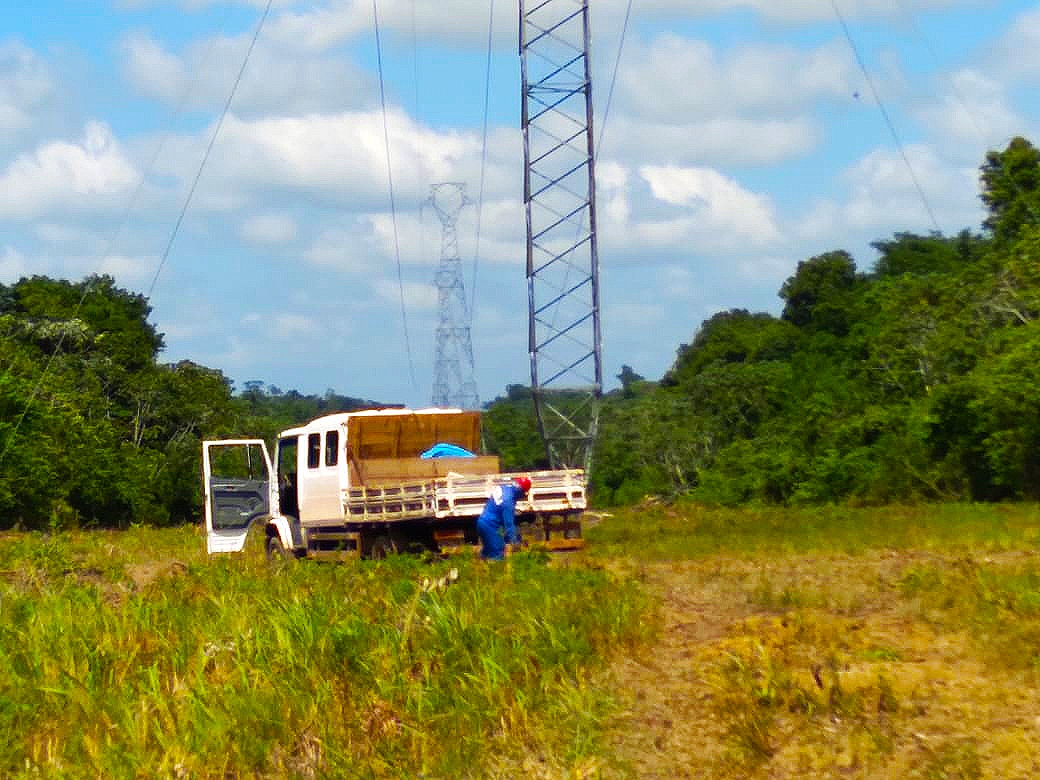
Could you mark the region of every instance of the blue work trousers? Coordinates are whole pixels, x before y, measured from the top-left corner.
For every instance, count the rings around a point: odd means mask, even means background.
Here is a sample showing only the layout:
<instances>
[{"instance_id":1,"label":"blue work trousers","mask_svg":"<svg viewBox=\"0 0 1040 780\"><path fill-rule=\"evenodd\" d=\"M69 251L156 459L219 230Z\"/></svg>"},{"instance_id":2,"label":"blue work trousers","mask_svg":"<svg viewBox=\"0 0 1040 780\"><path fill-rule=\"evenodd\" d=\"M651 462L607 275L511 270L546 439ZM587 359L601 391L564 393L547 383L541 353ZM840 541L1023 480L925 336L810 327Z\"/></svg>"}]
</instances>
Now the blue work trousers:
<instances>
[{"instance_id":1,"label":"blue work trousers","mask_svg":"<svg viewBox=\"0 0 1040 780\"><path fill-rule=\"evenodd\" d=\"M489 523L480 518L477 524L478 532L482 542L481 557L486 560L503 560L505 555L505 542L501 527L497 524Z\"/></svg>"}]
</instances>

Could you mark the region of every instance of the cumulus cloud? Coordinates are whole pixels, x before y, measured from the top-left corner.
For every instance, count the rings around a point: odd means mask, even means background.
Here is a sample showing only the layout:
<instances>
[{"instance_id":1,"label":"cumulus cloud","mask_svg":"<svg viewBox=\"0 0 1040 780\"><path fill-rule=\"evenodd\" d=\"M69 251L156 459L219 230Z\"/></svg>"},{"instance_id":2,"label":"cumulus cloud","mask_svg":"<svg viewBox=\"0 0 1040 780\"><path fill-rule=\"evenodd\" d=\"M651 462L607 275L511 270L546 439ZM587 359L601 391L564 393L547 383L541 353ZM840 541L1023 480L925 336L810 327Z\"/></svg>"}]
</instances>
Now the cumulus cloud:
<instances>
[{"instance_id":1,"label":"cumulus cloud","mask_svg":"<svg viewBox=\"0 0 1040 780\"><path fill-rule=\"evenodd\" d=\"M273 331L275 336L281 340L289 341L304 337L312 337L320 334L322 330L320 323L313 318L304 315L293 313L280 313L273 318Z\"/></svg>"},{"instance_id":2,"label":"cumulus cloud","mask_svg":"<svg viewBox=\"0 0 1040 780\"><path fill-rule=\"evenodd\" d=\"M811 209L795 231L802 237L865 235L872 239L894 230L913 230L925 232L935 229L932 214L937 219L941 230L952 233L981 222L981 207L978 200L977 171L975 167L959 167L942 158L935 148L925 145L912 145L905 149L910 168L898 152L882 148L871 152L844 172L843 178L848 187L846 199L821 201Z\"/></svg>"},{"instance_id":3,"label":"cumulus cloud","mask_svg":"<svg viewBox=\"0 0 1040 780\"><path fill-rule=\"evenodd\" d=\"M364 208L387 203L388 183L387 164L382 115L377 110L249 120L228 116L207 171L207 189L217 184L240 195L246 190L304 191L311 197L323 195L331 202L340 203L348 199ZM479 160L479 137L456 132L438 132L419 125L402 112L394 110L387 115L396 196L416 202L426 198L428 181L450 180L457 176L460 162Z\"/></svg>"},{"instance_id":4,"label":"cumulus cloud","mask_svg":"<svg viewBox=\"0 0 1040 780\"><path fill-rule=\"evenodd\" d=\"M54 87L53 78L47 65L30 49L17 41L0 42L0 135L27 128L32 122L33 110L49 96Z\"/></svg>"},{"instance_id":5,"label":"cumulus cloud","mask_svg":"<svg viewBox=\"0 0 1040 780\"><path fill-rule=\"evenodd\" d=\"M39 146L34 152L17 157L0 175L0 218L23 220L35 218L58 209L67 209L91 212L113 207L113 196L126 195L138 181L138 173L107 124L92 121L87 123L83 137L79 142L53 141Z\"/></svg>"},{"instance_id":6,"label":"cumulus cloud","mask_svg":"<svg viewBox=\"0 0 1040 780\"><path fill-rule=\"evenodd\" d=\"M814 121L806 117L757 119L733 117L689 119L681 123L663 123L648 122L636 117L619 115L611 119L610 126L604 135L603 150L613 158L638 160L655 163L750 166L769 165L797 158L812 150L823 134Z\"/></svg>"},{"instance_id":7,"label":"cumulus cloud","mask_svg":"<svg viewBox=\"0 0 1040 780\"><path fill-rule=\"evenodd\" d=\"M235 94L234 109L240 115L274 113L283 115L371 106L379 99L375 81L344 56L314 54L264 39L255 49ZM251 35L192 41L180 55L169 52L154 39L142 33L134 33L123 41L124 75L139 93L172 105L184 105L190 108L216 109L222 106L240 69Z\"/></svg>"},{"instance_id":8,"label":"cumulus cloud","mask_svg":"<svg viewBox=\"0 0 1040 780\"><path fill-rule=\"evenodd\" d=\"M772 203L767 196L747 190L734 180L712 169L671 166L644 166L638 170L656 201L678 208L671 218L643 220L634 226L640 238L653 245L677 246L695 240L701 247L710 246L719 249L771 244L781 238Z\"/></svg>"},{"instance_id":9,"label":"cumulus cloud","mask_svg":"<svg viewBox=\"0 0 1040 780\"><path fill-rule=\"evenodd\" d=\"M992 67L994 72L1013 79L1034 82L1040 78L1040 9L1032 9L1019 16L1011 27L995 45Z\"/></svg>"},{"instance_id":10,"label":"cumulus cloud","mask_svg":"<svg viewBox=\"0 0 1040 780\"><path fill-rule=\"evenodd\" d=\"M0 283L11 283L15 282L22 277L30 274L30 267L24 255L19 251L13 247L6 245L0 253Z\"/></svg>"},{"instance_id":11,"label":"cumulus cloud","mask_svg":"<svg viewBox=\"0 0 1040 780\"><path fill-rule=\"evenodd\" d=\"M319 51L326 50L370 31L373 23L371 6L355 0L276 0L272 17L267 24L264 37ZM408 38L415 27L424 39L478 46L486 40L488 5L477 0L383 0L379 6L380 27ZM696 19L737 11L751 11L766 19L787 23L831 21L835 18L831 0L647 0L642 1L639 12L651 17L667 16L673 19ZM899 18L905 11L905 4L899 0L838 0L843 12L848 18ZM516 8L507 4L495 4L494 29L498 32L496 44L503 47L516 47ZM595 20L619 20L625 12L627 0L602 0L593 7ZM920 0L914 4L919 10L940 9L973 4L977 0ZM215 4L220 0L181 0L182 7L196 9ZM138 7L156 4L163 0L120 0L124 6ZM267 4L262 0L233 0L237 5L260 8Z\"/></svg>"},{"instance_id":12,"label":"cumulus cloud","mask_svg":"<svg viewBox=\"0 0 1040 780\"><path fill-rule=\"evenodd\" d=\"M834 8L830 0L787 0L781 3L774 0L645 0L645 7L648 11L663 12L685 12L692 16L705 16L743 10L752 11L766 18L784 22L793 23L832 20L834 16ZM900 0L839 0L839 7L848 18L898 17L905 12L905 3ZM946 8L973 4L973 0L920 0L914 5L921 10Z\"/></svg>"},{"instance_id":13,"label":"cumulus cloud","mask_svg":"<svg viewBox=\"0 0 1040 780\"><path fill-rule=\"evenodd\" d=\"M335 227L322 230L303 254L303 258L306 262L319 266L325 266L346 273L363 274L372 270L382 263L382 258L376 258L373 252L367 251L359 239L360 221L353 227Z\"/></svg>"},{"instance_id":14,"label":"cumulus cloud","mask_svg":"<svg viewBox=\"0 0 1040 780\"><path fill-rule=\"evenodd\" d=\"M935 101L920 108L917 113L925 124L939 137L945 137L963 145L969 145L970 154L977 155L979 145L996 146L1017 133L1026 132L1027 122L1011 107L1005 84L974 68L960 68L947 78L941 92Z\"/></svg>"},{"instance_id":15,"label":"cumulus cloud","mask_svg":"<svg viewBox=\"0 0 1040 780\"><path fill-rule=\"evenodd\" d=\"M405 306L407 310L431 311L436 309L438 305L438 295L437 290L431 283L404 282L403 291ZM384 278L373 281L373 288L378 298L384 303L399 306L401 301L402 287L397 281L388 278Z\"/></svg>"},{"instance_id":16,"label":"cumulus cloud","mask_svg":"<svg viewBox=\"0 0 1040 780\"><path fill-rule=\"evenodd\" d=\"M626 108L650 121L678 123L690 118L753 116L800 113L821 99L850 101L860 78L846 44L834 42L810 50L774 45L745 46L724 52L704 41L668 33L626 55L624 71L619 75L619 99Z\"/></svg>"},{"instance_id":17,"label":"cumulus cloud","mask_svg":"<svg viewBox=\"0 0 1040 780\"><path fill-rule=\"evenodd\" d=\"M31 274L44 274L58 278L79 279L94 274L105 274L114 277L120 285L138 290L151 278L158 263L158 257L153 255L100 254L87 254L47 249L28 255L8 245L0 253L0 282L10 282Z\"/></svg>"},{"instance_id":18,"label":"cumulus cloud","mask_svg":"<svg viewBox=\"0 0 1040 780\"><path fill-rule=\"evenodd\" d=\"M240 226L239 233L243 240L255 244L277 244L289 242L296 238L297 232L297 223L292 217L282 214L265 214L247 218Z\"/></svg>"}]
</instances>

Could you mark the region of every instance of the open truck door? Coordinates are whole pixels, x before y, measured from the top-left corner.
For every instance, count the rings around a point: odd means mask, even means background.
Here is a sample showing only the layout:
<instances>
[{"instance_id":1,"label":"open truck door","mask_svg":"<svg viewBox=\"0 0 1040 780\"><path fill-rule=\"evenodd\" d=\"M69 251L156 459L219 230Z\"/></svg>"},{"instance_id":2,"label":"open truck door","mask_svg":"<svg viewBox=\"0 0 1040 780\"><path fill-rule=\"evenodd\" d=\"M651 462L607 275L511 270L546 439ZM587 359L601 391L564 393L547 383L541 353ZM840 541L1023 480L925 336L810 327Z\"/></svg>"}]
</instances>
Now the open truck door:
<instances>
[{"instance_id":1,"label":"open truck door","mask_svg":"<svg viewBox=\"0 0 1040 780\"><path fill-rule=\"evenodd\" d=\"M259 519L268 517L275 502L271 484L272 464L264 441L255 439L203 441L203 460L207 553L237 552L243 549L249 529Z\"/></svg>"}]
</instances>

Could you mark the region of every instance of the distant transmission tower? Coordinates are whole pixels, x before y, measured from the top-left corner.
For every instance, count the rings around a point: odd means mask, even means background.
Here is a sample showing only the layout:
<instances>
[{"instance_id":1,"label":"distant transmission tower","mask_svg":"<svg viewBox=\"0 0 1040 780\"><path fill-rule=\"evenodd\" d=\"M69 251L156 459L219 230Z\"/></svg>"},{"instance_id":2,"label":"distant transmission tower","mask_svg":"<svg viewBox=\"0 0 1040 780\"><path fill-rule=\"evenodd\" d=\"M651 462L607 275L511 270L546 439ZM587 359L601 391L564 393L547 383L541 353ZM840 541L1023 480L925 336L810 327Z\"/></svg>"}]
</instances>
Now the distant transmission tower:
<instances>
[{"instance_id":1,"label":"distant transmission tower","mask_svg":"<svg viewBox=\"0 0 1040 780\"><path fill-rule=\"evenodd\" d=\"M520 48L522 75L522 126L525 162L524 193L527 223L527 277L529 289L529 346L534 401L541 433L551 465L589 468L597 431L602 382L598 254L597 249L588 0L520 0Z\"/></svg>"},{"instance_id":2,"label":"distant transmission tower","mask_svg":"<svg viewBox=\"0 0 1040 780\"><path fill-rule=\"evenodd\" d=\"M434 406L470 409L479 408L479 399L474 378L474 366L469 315L464 287L457 235L457 221L460 211L472 202L466 196L464 184L455 182L433 184L428 202L437 214L442 224L441 258L435 280L438 292L439 319L436 331L436 352L432 400Z\"/></svg>"}]
</instances>

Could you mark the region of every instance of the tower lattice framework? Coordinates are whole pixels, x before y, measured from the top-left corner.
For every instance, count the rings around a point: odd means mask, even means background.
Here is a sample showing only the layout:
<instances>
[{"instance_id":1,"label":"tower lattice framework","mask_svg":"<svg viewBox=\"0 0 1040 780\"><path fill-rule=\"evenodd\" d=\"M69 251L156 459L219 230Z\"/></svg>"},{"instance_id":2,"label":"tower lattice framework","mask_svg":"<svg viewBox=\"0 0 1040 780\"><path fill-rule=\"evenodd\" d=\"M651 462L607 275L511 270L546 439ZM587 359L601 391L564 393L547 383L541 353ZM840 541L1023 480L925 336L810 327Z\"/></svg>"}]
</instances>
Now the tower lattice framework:
<instances>
[{"instance_id":1,"label":"tower lattice framework","mask_svg":"<svg viewBox=\"0 0 1040 780\"><path fill-rule=\"evenodd\" d=\"M551 466L589 468L597 431L602 383L598 253L596 231L592 101L589 56L590 27L587 0L520 0L520 50L522 77L522 127L525 162L524 191L527 225L527 273L529 300L529 345L533 394L538 420Z\"/></svg>"},{"instance_id":2,"label":"tower lattice framework","mask_svg":"<svg viewBox=\"0 0 1040 780\"><path fill-rule=\"evenodd\" d=\"M457 234L457 222L461 210L472 202L466 197L465 184L455 182L432 184L429 202L442 224L441 257L435 280L438 293L439 317L436 332L436 350L432 402L434 406L470 409L479 408L479 399L475 382L469 311L466 299Z\"/></svg>"}]
</instances>

